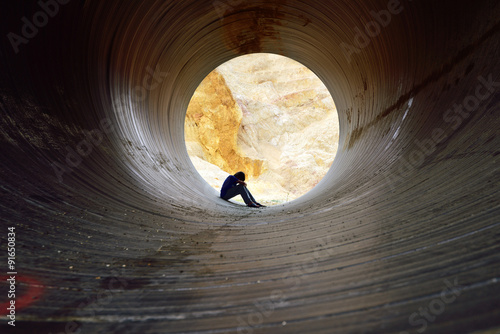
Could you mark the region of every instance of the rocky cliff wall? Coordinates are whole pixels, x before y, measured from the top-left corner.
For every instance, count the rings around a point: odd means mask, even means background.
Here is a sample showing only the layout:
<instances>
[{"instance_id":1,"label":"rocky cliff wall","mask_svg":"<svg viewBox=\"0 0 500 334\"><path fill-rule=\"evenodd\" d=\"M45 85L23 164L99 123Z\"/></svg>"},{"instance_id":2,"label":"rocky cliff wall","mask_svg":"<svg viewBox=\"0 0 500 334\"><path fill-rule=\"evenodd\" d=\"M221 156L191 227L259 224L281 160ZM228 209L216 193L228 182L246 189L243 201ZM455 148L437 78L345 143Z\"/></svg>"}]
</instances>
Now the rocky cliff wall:
<instances>
[{"instance_id":1,"label":"rocky cliff wall","mask_svg":"<svg viewBox=\"0 0 500 334\"><path fill-rule=\"evenodd\" d=\"M257 177L261 174L262 160L249 158L242 153L237 142L242 119L241 111L225 82L224 78L216 69L206 77L191 99L186 116L185 131L190 155L200 158L232 174L240 170L245 170L251 177Z\"/></svg>"}]
</instances>

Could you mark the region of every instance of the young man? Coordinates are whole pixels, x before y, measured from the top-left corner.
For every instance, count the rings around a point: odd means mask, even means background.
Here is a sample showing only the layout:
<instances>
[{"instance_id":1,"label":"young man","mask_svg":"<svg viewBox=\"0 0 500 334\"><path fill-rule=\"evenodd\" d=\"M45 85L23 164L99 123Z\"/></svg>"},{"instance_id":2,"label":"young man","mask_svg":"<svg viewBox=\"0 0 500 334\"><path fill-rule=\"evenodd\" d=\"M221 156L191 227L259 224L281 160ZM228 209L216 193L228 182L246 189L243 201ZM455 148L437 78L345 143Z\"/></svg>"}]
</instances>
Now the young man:
<instances>
[{"instance_id":1,"label":"young man","mask_svg":"<svg viewBox=\"0 0 500 334\"><path fill-rule=\"evenodd\" d=\"M255 200L249 191L246 186L245 179L245 174L240 171L233 175L229 175L224 182L221 191L220 197L226 200L229 200L237 195L241 195L241 196L248 207L255 207L257 208L265 206L255 201Z\"/></svg>"}]
</instances>

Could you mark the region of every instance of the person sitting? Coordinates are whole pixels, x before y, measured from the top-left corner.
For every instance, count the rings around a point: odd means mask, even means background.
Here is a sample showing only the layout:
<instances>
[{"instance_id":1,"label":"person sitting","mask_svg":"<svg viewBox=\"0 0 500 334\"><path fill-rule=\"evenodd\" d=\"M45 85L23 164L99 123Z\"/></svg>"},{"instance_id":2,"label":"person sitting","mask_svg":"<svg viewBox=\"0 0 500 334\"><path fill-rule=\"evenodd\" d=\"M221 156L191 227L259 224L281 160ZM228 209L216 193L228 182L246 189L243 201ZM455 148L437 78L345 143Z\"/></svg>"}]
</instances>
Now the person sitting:
<instances>
[{"instance_id":1,"label":"person sitting","mask_svg":"<svg viewBox=\"0 0 500 334\"><path fill-rule=\"evenodd\" d=\"M245 203L249 207L255 207L257 208L266 206L262 205L255 200L249 191L246 186L245 179L245 174L240 171L233 175L229 175L224 182L221 190L220 197L226 200L228 200L238 195L242 197Z\"/></svg>"}]
</instances>

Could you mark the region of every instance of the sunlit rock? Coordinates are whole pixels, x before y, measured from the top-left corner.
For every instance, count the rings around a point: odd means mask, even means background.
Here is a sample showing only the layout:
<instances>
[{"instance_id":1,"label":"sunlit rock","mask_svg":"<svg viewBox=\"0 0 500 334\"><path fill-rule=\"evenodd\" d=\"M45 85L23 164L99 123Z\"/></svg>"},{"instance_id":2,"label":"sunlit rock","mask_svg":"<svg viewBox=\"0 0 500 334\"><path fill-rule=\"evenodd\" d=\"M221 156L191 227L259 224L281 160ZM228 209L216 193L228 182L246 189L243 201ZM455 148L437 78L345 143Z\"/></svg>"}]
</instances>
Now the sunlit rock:
<instances>
[{"instance_id":1,"label":"sunlit rock","mask_svg":"<svg viewBox=\"0 0 500 334\"><path fill-rule=\"evenodd\" d=\"M338 119L334 103L326 87L309 69L288 58L267 54L253 54L234 59L218 67L201 84L192 98L187 112L185 129L188 152L195 166L208 183L219 189L226 175L241 170L249 175L249 187L259 201L274 204L295 199L314 187L328 171L337 150L338 134ZM205 162L221 167L219 171Z\"/></svg>"},{"instance_id":2,"label":"sunlit rock","mask_svg":"<svg viewBox=\"0 0 500 334\"><path fill-rule=\"evenodd\" d=\"M241 152L238 143L238 135L242 119L241 111L234 99L222 76L217 71L213 71L204 80L191 99L187 112L185 126L185 136L189 154L203 159L232 174L240 170L245 170L248 175L255 177L260 176L263 160L250 158Z\"/></svg>"}]
</instances>

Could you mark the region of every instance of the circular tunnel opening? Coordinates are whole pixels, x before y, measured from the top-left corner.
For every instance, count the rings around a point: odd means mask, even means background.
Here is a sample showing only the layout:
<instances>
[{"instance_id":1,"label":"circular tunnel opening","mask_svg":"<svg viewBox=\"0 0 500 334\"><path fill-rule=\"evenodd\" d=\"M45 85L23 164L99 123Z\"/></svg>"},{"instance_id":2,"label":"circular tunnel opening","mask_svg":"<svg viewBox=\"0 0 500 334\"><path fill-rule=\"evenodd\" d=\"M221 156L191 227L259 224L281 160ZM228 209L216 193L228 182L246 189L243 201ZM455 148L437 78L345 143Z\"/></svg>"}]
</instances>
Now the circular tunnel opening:
<instances>
[{"instance_id":1,"label":"circular tunnel opening","mask_svg":"<svg viewBox=\"0 0 500 334\"><path fill-rule=\"evenodd\" d=\"M208 74L195 91L187 109L184 127L185 143L191 162L206 182L219 192L226 177L242 170L247 176L248 187L261 204L275 205L294 200L311 190L328 172L337 151L339 134L339 122L334 101L325 85L309 68L290 58L272 53L254 53L234 58L222 64ZM239 195L230 200L244 203Z\"/></svg>"}]
</instances>

